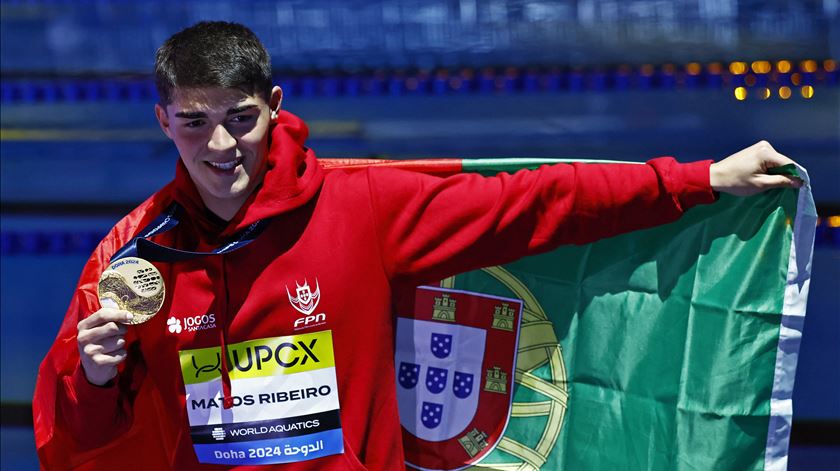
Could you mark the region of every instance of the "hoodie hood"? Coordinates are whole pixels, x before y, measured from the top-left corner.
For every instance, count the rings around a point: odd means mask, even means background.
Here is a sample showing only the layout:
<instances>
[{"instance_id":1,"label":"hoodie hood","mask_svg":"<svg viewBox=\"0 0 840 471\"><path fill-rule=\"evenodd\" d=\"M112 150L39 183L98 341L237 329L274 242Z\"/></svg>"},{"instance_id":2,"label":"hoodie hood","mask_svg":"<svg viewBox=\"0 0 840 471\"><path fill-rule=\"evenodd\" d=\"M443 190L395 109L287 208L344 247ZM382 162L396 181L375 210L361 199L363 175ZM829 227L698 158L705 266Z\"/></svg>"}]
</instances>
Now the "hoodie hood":
<instances>
[{"instance_id":1,"label":"hoodie hood","mask_svg":"<svg viewBox=\"0 0 840 471\"><path fill-rule=\"evenodd\" d=\"M225 222L207 209L194 183L182 161L178 159L175 179L173 183L173 198L185 208L199 227L222 238L228 237L259 220L273 217L293 210L309 202L320 188L325 174L317 161L313 151L303 145L308 135L308 128L301 118L282 110L270 126L269 151L267 155L266 171L263 179L236 214L229 222Z\"/></svg>"}]
</instances>

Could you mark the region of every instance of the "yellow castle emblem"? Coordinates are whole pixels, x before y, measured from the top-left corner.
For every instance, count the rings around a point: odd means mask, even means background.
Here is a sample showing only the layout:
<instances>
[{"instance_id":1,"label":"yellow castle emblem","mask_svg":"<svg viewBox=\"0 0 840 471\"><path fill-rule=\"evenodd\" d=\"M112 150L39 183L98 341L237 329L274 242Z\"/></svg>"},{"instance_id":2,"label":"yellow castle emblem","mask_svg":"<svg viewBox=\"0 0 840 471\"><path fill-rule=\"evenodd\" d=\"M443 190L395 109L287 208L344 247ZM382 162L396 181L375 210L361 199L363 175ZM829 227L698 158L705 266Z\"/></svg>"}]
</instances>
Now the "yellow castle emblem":
<instances>
[{"instance_id":1,"label":"yellow castle emblem","mask_svg":"<svg viewBox=\"0 0 840 471\"><path fill-rule=\"evenodd\" d=\"M458 439L459 442L471 457L475 456L488 446L488 444L486 440L487 436L485 433L478 431L475 427L474 429Z\"/></svg>"},{"instance_id":2,"label":"yellow castle emblem","mask_svg":"<svg viewBox=\"0 0 840 471\"><path fill-rule=\"evenodd\" d=\"M507 373L503 371L498 367L493 367L486 371L486 380L484 390L490 392L505 394L507 389Z\"/></svg>"},{"instance_id":3,"label":"yellow castle emblem","mask_svg":"<svg viewBox=\"0 0 840 471\"><path fill-rule=\"evenodd\" d=\"M494 309L492 327L496 329L509 331L513 331L516 311L507 303L502 303L495 306Z\"/></svg>"},{"instance_id":4,"label":"yellow castle emblem","mask_svg":"<svg viewBox=\"0 0 840 471\"><path fill-rule=\"evenodd\" d=\"M433 309L432 318L440 321L455 322L456 300L450 297L449 294L442 294L442 297L435 297Z\"/></svg>"}]
</instances>

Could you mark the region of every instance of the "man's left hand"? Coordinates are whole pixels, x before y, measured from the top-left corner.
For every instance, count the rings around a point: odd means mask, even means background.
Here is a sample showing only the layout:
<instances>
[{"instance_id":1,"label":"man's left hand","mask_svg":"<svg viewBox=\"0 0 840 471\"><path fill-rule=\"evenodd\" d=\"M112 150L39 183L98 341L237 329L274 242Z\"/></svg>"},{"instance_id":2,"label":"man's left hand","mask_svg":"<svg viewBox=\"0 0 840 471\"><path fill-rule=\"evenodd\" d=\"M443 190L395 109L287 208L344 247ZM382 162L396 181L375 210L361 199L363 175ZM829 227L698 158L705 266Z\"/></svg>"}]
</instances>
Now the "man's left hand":
<instances>
[{"instance_id":1,"label":"man's left hand","mask_svg":"<svg viewBox=\"0 0 840 471\"><path fill-rule=\"evenodd\" d=\"M710 182L713 190L728 193L739 196L750 196L772 188L800 188L803 184L801 179L785 175L771 175L767 173L770 168L778 167L795 163L791 159L779 153L767 141L761 141L755 144L711 165L710 172Z\"/></svg>"}]
</instances>

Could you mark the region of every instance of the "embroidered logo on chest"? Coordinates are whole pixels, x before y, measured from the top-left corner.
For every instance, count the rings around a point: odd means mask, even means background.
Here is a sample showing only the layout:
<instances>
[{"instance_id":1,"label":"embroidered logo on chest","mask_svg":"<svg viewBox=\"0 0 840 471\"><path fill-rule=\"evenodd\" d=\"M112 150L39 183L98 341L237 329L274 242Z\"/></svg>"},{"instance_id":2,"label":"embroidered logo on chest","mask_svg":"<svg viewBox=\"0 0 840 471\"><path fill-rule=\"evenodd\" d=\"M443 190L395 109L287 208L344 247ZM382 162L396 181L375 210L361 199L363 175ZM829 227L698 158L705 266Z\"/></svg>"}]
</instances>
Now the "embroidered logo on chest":
<instances>
[{"instance_id":1,"label":"embroidered logo on chest","mask_svg":"<svg viewBox=\"0 0 840 471\"><path fill-rule=\"evenodd\" d=\"M167 328L170 333L175 334L179 334L183 331L190 332L194 332L202 330L213 329L217 328L215 313L208 313L208 314L192 316L188 316L181 318L171 316L167 321Z\"/></svg>"},{"instance_id":2,"label":"embroidered logo on chest","mask_svg":"<svg viewBox=\"0 0 840 471\"><path fill-rule=\"evenodd\" d=\"M305 315L309 315L316 309L320 299L320 288L316 277L316 288L313 294L306 279L304 279L304 284L300 285L295 280L296 288L296 296L294 297L289 293L288 285L286 288L290 303L295 309Z\"/></svg>"},{"instance_id":3,"label":"embroidered logo on chest","mask_svg":"<svg viewBox=\"0 0 840 471\"><path fill-rule=\"evenodd\" d=\"M294 325L295 330L318 326L322 325L326 323L326 314L322 312L321 313L313 314L317 308L321 297L320 288L317 278L314 292L313 293L305 277L303 285L299 284L295 279L296 291L296 296L292 295L287 285L286 289L289 301L293 308L304 315L295 320Z\"/></svg>"}]
</instances>

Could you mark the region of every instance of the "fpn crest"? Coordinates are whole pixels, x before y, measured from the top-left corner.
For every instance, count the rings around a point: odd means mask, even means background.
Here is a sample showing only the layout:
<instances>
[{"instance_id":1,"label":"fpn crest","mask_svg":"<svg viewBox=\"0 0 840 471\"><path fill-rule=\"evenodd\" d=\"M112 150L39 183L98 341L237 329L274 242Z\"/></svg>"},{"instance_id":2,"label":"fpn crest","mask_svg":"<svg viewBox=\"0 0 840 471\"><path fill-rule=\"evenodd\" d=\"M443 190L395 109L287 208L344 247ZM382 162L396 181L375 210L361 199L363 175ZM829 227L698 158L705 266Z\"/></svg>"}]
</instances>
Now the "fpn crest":
<instances>
[{"instance_id":1,"label":"fpn crest","mask_svg":"<svg viewBox=\"0 0 840 471\"><path fill-rule=\"evenodd\" d=\"M416 290L414 316L397 318L395 363L397 380L398 400L407 464L422 470L454 470L478 462L498 444L506 426L510 409L522 301L468 292L432 287L421 287ZM454 311L457 304L457 320Z\"/></svg>"},{"instance_id":2,"label":"fpn crest","mask_svg":"<svg viewBox=\"0 0 840 471\"><path fill-rule=\"evenodd\" d=\"M295 280L296 288L296 296L291 296L287 285L286 288L290 303L296 310L305 315L309 315L317 308L320 298L320 290L317 278L316 279L316 288L314 294L305 278L303 286L299 284Z\"/></svg>"}]
</instances>

